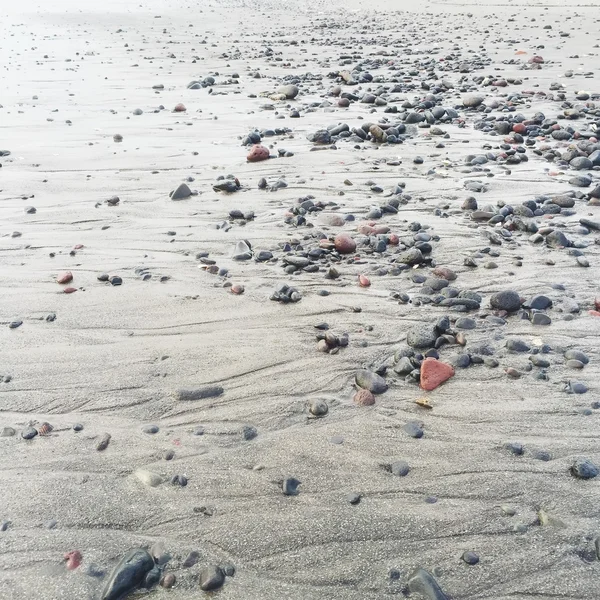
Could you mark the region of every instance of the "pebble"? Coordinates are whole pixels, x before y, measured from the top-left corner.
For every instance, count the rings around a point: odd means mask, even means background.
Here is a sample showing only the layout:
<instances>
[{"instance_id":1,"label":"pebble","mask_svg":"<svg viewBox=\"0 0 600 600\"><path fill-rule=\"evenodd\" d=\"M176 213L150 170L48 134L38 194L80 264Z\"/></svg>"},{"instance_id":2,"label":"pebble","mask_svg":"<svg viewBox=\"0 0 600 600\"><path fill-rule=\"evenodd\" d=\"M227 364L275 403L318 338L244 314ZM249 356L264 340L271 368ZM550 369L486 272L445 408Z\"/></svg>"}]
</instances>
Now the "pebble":
<instances>
[{"instance_id":1,"label":"pebble","mask_svg":"<svg viewBox=\"0 0 600 600\"><path fill-rule=\"evenodd\" d=\"M111 435L107 433L104 433L99 442L97 443L96 448L97 451L103 451L107 448L109 444L111 439Z\"/></svg>"},{"instance_id":2,"label":"pebble","mask_svg":"<svg viewBox=\"0 0 600 600\"><path fill-rule=\"evenodd\" d=\"M359 389L354 396L354 403L360 406L370 406L375 404L375 398L372 392L366 389Z\"/></svg>"},{"instance_id":3,"label":"pebble","mask_svg":"<svg viewBox=\"0 0 600 600\"><path fill-rule=\"evenodd\" d=\"M388 385L383 377L372 371L365 369L360 369L355 376L355 381L357 386L374 394L381 394L388 390Z\"/></svg>"},{"instance_id":4,"label":"pebble","mask_svg":"<svg viewBox=\"0 0 600 600\"><path fill-rule=\"evenodd\" d=\"M494 293L490 299L490 303L493 308L510 312L516 312L521 306L521 302L519 294L517 292L510 290Z\"/></svg>"},{"instance_id":5,"label":"pebble","mask_svg":"<svg viewBox=\"0 0 600 600\"><path fill-rule=\"evenodd\" d=\"M171 200L182 200L188 198L192 195L192 191L186 183L181 183L170 195Z\"/></svg>"},{"instance_id":6,"label":"pebble","mask_svg":"<svg viewBox=\"0 0 600 600\"><path fill-rule=\"evenodd\" d=\"M573 476L574 477L582 479L590 479L594 478L598 475L600 471L598 467L591 461L587 459L578 459L571 465L570 471Z\"/></svg>"},{"instance_id":7,"label":"pebble","mask_svg":"<svg viewBox=\"0 0 600 600\"><path fill-rule=\"evenodd\" d=\"M282 490L284 495L289 496L293 496L298 495L299 491L298 490L298 486L302 483L295 478L291 477L286 477L282 483Z\"/></svg>"},{"instance_id":8,"label":"pebble","mask_svg":"<svg viewBox=\"0 0 600 600\"><path fill-rule=\"evenodd\" d=\"M30 426L25 428L21 431L21 435L23 439L28 440L32 439L38 435L38 431L34 428Z\"/></svg>"},{"instance_id":9,"label":"pebble","mask_svg":"<svg viewBox=\"0 0 600 600\"><path fill-rule=\"evenodd\" d=\"M199 575L199 580L200 586L203 591L211 591L221 588L225 581L225 575L222 569L218 566L210 565L202 568Z\"/></svg>"},{"instance_id":10,"label":"pebble","mask_svg":"<svg viewBox=\"0 0 600 600\"><path fill-rule=\"evenodd\" d=\"M175 391L175 397L177 401L191 401L215 398L221 396L224 392L224 388L220 386L206 386L208 387L194 388L181 388Z\"/></svg>"},{"instance_id":11,"label":"pebble","mask_svg":"<svg viewBox=\"0 0 600 600\"><path fill-rule=\"evenodd\" d=\"M466 564L471 565L475 565L479 563L479 557L475 552L469 551L465 551L462 556L462 559Z\"/></svg>"},{"instance_id":12,"label":"pebble","mask_svg":"<svg viewBox=\"0 0 600 600\"><path fill-rule=\"evenodd\" d=\"M309 405L309 410L312 415L317 417L321 417L326 416L329 410L328 406L326 402L322 400L312 400Z\"/></svg>"},{"instance_id":13,"label":"pebble","mask_svg":"<svg viewBox=\"0 0 600 600\"><path fill-rule=\"evenodd\" d=\"M142 432L143 432L147 434L155 434L159 432L159 427L155 425L147 425L142 428Z\"/></svg>"},{"instance_id":14,"label":"pebble","mask_svg":"<svg viewBox=\"0 0 600 600\"><path fill-rule=\"evenodd\" d=\"M410 468L407 462L401 460L395 462L391 464L390 469L392 474L401 477L408 475L410 471Z\"/></svg>"},{"instance_id":15,"label":"pebble","mask_svg":"<svg viewBox=\"0 0 600 600\"><path fill-rule=\"evenodd\" d=\"M156 487L164 481L162 477L156 473L143 469L137 469L134 473L135 477L145 485L151 487Z\"/></svg>"},{"instance_id":16,"label":"pebble","mask_svg":"<svg viewBox=\"0 0 600 600\"><path fill-rule=\"evenodd\" d=\"M351 504L352 505L356 505L360 503L361 499L361 495L356 493L349 493L346 497L347 502Z\"/></svg>"},{"instance_id":17,"label":"pebble","mask_svg":"<svg viewBox=\"0 0 600 600\"><path fill-rule=\"evenodd\" d=\"M168 589L172 588L175 585L176 581L176 576L172 573L167 573L161 577L159 584L160 584L162 588Z\"/></svg>"},{"instance_id":18,"label":"pebble","mask_svg":"<svg viewBox=\"0 0 600 600\"><path fill-rule=\"evenodd\" d=\"M409 436L414 438L419 439L423 437L424 433L421 422L410 421L404 425L403 429Z\"/></svg>"},{"instance_id":19,"label":"pebble","mask_svg":"<svg viewBox=\"0 0 600 600\"><path fill-rule=\"evenodd\" d=\"M107 580L101 596L101 600L120 600L132 592L143 583L148 572L154 568L155 563L152 557L145 549L137 548L126 553L116 566Z\"/></svg>"},{"instance_id":20,"label":"pebble","mask_svg":"<svg viewBox=\"0 0 600 600\"><path fill-rule=\"evenodd\" d=\"M432 574L421 568L417 568L410 576L408 583L408 587L411 593L419 594L424 598L428 600L449 600L449 598L442 590Z\"/></svg>"},{"instance_id":21,"label":"pebble","mask_svg":"<svg viewBox=\"0 0 600 600\"><path fill-rule=\"evenodd\" d=\"M455 372L452 366L432 358L426 358L422 363L421 368L420 381L420 385L423 390L430 391L434 390L440 385L449 379L454 376Z\"/></svg>"}]
</instances>

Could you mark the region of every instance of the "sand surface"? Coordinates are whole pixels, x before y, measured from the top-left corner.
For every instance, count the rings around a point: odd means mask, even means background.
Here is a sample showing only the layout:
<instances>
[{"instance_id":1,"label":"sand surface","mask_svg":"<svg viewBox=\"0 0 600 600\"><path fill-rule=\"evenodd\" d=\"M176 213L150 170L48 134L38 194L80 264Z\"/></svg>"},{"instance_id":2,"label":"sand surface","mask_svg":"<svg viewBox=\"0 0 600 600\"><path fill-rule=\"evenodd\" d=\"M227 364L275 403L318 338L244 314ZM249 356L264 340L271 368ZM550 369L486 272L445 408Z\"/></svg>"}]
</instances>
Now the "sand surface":
<instances>
[{"instance_id":1,"label":"sand surface","mask_svg":"<svg viewBox=\"0 0 600 600\"><path fill-rule=\"evenodd\" d=\"M600 318L588 314L598 287L598 246L575 230L581 216L600 220L600 208L578 200L577 215L557 217L573 240L586 240L589 268L579 267L569 252L531 244L526 233L498 245L497 269L466 268L462 261L490 243L460 206L470 194L482 205L517 204L539 195L567 192L574 172L559 169L537 156L515 166L485 165L495 177L465 171L463 158L502 141L472 128L478 113L459 111L467 124L445 123L444 149L421 127L400 145L337 143L337 149L314 150L306 135L338 122L353 126L391 116L358 102L341 109L326 92L339 81L326 77L366 59L384 59L374 75L390 76L390 64L416 69L414 91L390 94L397 105L422 98L420 61L459 49L465 59L477 53L490 63L479 73L439 72L454 84L478 74L524 79L522 86L481 89L486 98L561 83L571 101L577 91L600 92L597 3L437 2L301 2L77 1L35 2L24 0L3 7L0 46L0 150L11 150L0 163L0 374L13 377L0 385L0 427L14 427L15 436L0 438L0 522L9 522L0 534L0 599L100 599L104 578L128 549L162 543L172 557L165 570L178 576L175 588L148 591L150 598L200 599L199 568L232 563L237 571L214 597L245 600L374 599L403 594L414 568L430 570L447 596L456 599L589 599L599 597L600 562L595 560L593 539L600 533L600 480L579 481L568 470L579 456L600 463L599 412L590 408L598 396ZM415 323L434 323L449 311L439 306L394 301L390 292L420 293L408 274L376 276L383 259L367 253L363 264L339 264L340 279L324 280L323 272L286 275L280 263L238 262L230 256L239 239L282 257L281 244L315 233L351 232L382 199L367 182L389 189L403 181L411 200L380 221L402 236L415 220L439 237L432 253L435 263L457 272L456 287L481 293L486 314L492 293L513 288L524 297L546 293L554 302L551 327L537 327L515 315L498 327L473 314L478 328L465 332L468 348L487 343L495 348L500 367L471 366L428 395L388 369L389 390L370 408L353 404L355 371L387 363ZM288 127L292 133L263 140L294 155L250 164L240 140L254 129ZM507 354L503 344L512 337L552 348L547 382L526 371L528 354ZM339 205L308 216L313 229L284 223L287 211L306 195ZM315 324L349 334L350 345L334 355L316 352ZM260 95L276 91L285 76L308 74L295 100L280 102ZM555 117L562 103L534 95L516 111ZM223 386L221 397L179 401L177 389ZM296 304L268 300L279 283L292 283L304 297ZM579 373L566 368L562 352L570 347L586 352L591 362ZM232 195L212 191L218 176L237 176L243 188ZM255 211L255 220L218 229L232 209ZM225 279L200 268L199 252L205 252L231 275ZM21 429L47 421L54 427L50 435L23 440ZM173 202L168 193L189 177L197 196ZM140 467L161 475L166 482L149 488L132 475ZM329 404L327 417L310 419L306 404L318 398ZM283 496L280 481L288 475L301 480L298 496ZM412 467L407 477L394 477L384 466L403 459ZM75 293L65 294L55 278L63 271L73 272ZM83 553L82 566L67 571L62 555L74 549ZM187 83L212 74L217 82L211 89L187 90ZM413 440L402 428L410 420L424 423L424 437ZM289 187L271 192L256 188L261 176L271 183L283 178ZM487 194L472 194L463 184L474 177L489 185ZM590 390L581 396L564 392L567 380L584 382ZM541 70L521 70L522 63L538 53L546 60ZM527 452L515 457L503 447L506 442L522 442ZM336 213L357 216L341 228L329 224ZM96 280L102 272L124 278L121 287ZM479 565L467 566L460 556L469 549L480 556ZM446 106L461 105L459 89L445 93ZM200 553L195 567L181 565L191 550ZM231 295L224 282L244 285L244 295ZM174 473L188 476L186 488L169 483ZM106 451L95 450L104 432L112 436ZM453 346L440 352L444 361L465 349ZM552 516L551 525L539 526L540 508ZM423 409L413 401L427 395L434 410ZM370 276L370 288L357 287L357 274ZM153 277L145 282L135 270L145 266ZM510 366L524 373L518 380L505 375ZM550 452L551 461L535 460L537 450ZM153 436L141 430L152 423L161 429ZM347 502L350 492L362 495L358 505ZM581 304L570 321L568 302ZM188 111L172 112L180 101ZM105 202L117 194L117 207ZM295 107L302 118L288 118Z\"/></svg>"}]
</instances>

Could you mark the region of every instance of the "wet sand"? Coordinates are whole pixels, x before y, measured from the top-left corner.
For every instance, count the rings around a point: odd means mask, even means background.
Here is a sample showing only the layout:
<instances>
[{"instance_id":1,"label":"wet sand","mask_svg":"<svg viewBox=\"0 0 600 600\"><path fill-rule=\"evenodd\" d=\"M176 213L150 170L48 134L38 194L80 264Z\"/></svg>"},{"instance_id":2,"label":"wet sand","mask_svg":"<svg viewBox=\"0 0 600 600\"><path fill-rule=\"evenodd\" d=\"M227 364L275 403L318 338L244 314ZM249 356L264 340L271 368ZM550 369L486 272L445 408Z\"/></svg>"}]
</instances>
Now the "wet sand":
<instances>
[{"instance_id":1,"label":"wet sand","mask_svg":"<svg viewBox=\"0 0 600 600\"><path fill-rule=\"evenodd\" d=\"M481 74L523 79L522 86L478 88L485 98L561 83L570 101L578 91L598 92L597 6L423 2L416 13L405 3L349 3L342 7L307 1L286 6L276 3L104 2L93 7L67 0L40 8L28 1L9 6L0 43L0 150L11 150L0 168L0 375L12 377L0 386L0 427L14 427L16 436L1 438L0 521L10 522L0 534L0 599L100 598L104 576L129 549L163 542L177 585L149 593L154 598L202 598L197 576L202 565L234 564L236 571L218 592L219 599L373 599L402 594L415 567L431 571L446 594L455 599L594 598L600 568L592 542L599 533L599 480L579 481L568 472L573 460L582 456L599 464L597 393L600 319L588 313L598 289L598 245L584 249L591 266L582 269L568 251L531 244L526 233L498 246L497 269L467 268L463 260L490 243L460 205L473 194L482 207L576 190L567 182L576 172L559 168L534 155L519 165L486 165L493 177L463 170L465 157L503 142L473 128L478 113L459 110L465 122L439 125L450 135L441 149L427 130L415 126L403 145L336 143L337 149L314 150L306 135L336 123L360 124L393 115L359 102L341 109L327 92L339 81L327 77L367 59L383 59L371 72L388 80L396 64L415 89L391 94L388 106L424 97L422 60L460 51L460 62L478 54L487 67L472 73L438 72L457 87L445 93L445 106L461 105L460 79ZM525 298L544 293L554 301L551 326L540 328L513 314L501 328L473 314L478 328L465 332L469 348L491 344L500 367L470 366L429 394L388 370L389 389L369 408L353 404L355 371L387 363L415 323L434 323L449 311L427 303L398 304L390 292L420 293L409 274L376 276L382 259L367 253L363 264L340 263L341 278L331 281L319 273L284 274L281 263L232 260L231 253L239 239L281 257L281 243L298 241L320 229L327 235L351 232L382 199L368 182L390 189L402 181L411 200L379 221L401 235L416 221L440 238L431 252L436 264L457 272L456 288L480 293L487 313L492 293L512 288ZM251 130L286 126L292 133L265 138L262 143L293 152L293 156L248 164L241 141ZM508 354L504 343L518 338L533 346L550 345L547 382L524 369L528 354ZM339 205L307 216L314 228L285 224L287 210L307 195ZM315 324L349 334L350 345L334 355L316 352ZM558 217L572 239L594 239L574 232L581 216L599 220L600 208L580 201L575 216ZM540 110L554 119L562 103L534 96L516 108L529 118ZM297 99L282 102L268 99L287 75L303 76ZM279 283L293 284L303 295L299 303L283 304L268 300ZM177 389L223 386L218 398L179 400ZM591 360L580 373L566 368L562 350L583 350ZM218 176L234 174L243 188L232 195L212 190ZM196 254L205 252L230 274L226 279L203 270ZM218 229L233 209L255 212L255 220ZM49 435L22 440L21 429L47 421L54 427ZM198 195L176 202L168 194L188 178ZM138 469L153 471L166 481L148 488L132 474ZM298 496L283 496L280 481L290 475L301 481ZM306 403L325 399L330 409L324 418L311 418ZM83 553L82 567L67 571L62 555L75 549ZM402 459L412 467L407 477L394 477L385 466ZM413 440L402 427L411 420L424 423L424 437ZM217 83L209 89L187 90L188 82L212 75ZM271 183L283 178L289 185L272 193L256 187L263 176ZM72 271L75 293L65 294L55 277ZM490 189L479 195L463 187L470 178L483 179ZM587 384L587 394L566 394L563 387L570 380ZM545 57L540 71L519 68L534 54ZM101 273L123 277L120 287L97 281ZM469 567L460 558L466 550L478 553L480 563ZM516 457L505 449L506 442L521 442L525 455ZM340 227L328 224L337 213L357 216ZM181 565L191 550L200 553L195 567ZM170 485L173 474L187 475L188 486ZM230 294L225 282L244 285L244 295ZM553 516L549 526L539 525L539 509ZM112 436L105 451L95 449L105 432ZM355 285L360 273L369 274L370 288ZM582 306L571 321L566 300ZM153 276L145 282L135 271L142 266ZM518 380L506 376L511 366L524 374ZM433 411L414 404L427 395ZM550 452L551 460L535 460L539 450ZM347 502L351 492L362 496L357 506ZM442 350L441 360L449 360L458 350ZM152 423L160 428L154 435L141 430ZM187 111L172 112L181 101Z\"/></svg>"}]
</instances>

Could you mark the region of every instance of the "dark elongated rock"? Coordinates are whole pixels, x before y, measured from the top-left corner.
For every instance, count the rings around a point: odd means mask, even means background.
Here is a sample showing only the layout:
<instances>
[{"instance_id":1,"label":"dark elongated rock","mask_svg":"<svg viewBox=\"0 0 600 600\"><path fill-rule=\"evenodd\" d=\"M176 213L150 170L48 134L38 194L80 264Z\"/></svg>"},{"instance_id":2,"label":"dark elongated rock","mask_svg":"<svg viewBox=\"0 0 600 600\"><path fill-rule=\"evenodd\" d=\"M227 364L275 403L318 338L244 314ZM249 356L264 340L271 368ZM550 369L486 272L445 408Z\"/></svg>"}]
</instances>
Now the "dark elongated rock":
<instances>
[{"instance_id":1,"label":"dark elongated rock","mask_svg":"<svg viewBox=\"0 0 600 600\"><path fill-rule=\"evenodd\" d=\"M435 579L429 572L421 568L414 571L409 580L408 585L410 592L420 594L428 600L448 600L448 596L444 593Z\"/></svg>"},{"instance_id":2,"label":"dark elongated rock","mask_svg":"<svg viewBox=\"0 0 600 600\"><path fill-rule=\"evenodd\" d=\"M177 390L176 395L177 400L184 401L203 400L201 399L215 398L222 395L224 393L224 389L220 386L208 386L203 388L189 388Z\"/></svg>"},{"instance_id":3,"label":"dark elongated rock","mask_svg":"<svg viewBox=\"0 0 600 600\"><path fill-rule=\"evenodd\" d=\"M207 566L201 570L199 579L200 581L200 586L202 590L207 591L215 590L221 587L225 580L225 575L222 569L217 566Z\"/></svg>"},{"instance_id":4,"label":"dark elongated rock","mask_svg":"<svg viewBox=\"0 0 600 600\"><path fill-rule=\"evenodd\" d=\"M107 581L101 596L101 600L120 600L137 588L144 582L147 573L153 569L155 564L151 555L145 550L141 548L136 548L127 553L116 566Z\"/></svg>"}]
</instances>

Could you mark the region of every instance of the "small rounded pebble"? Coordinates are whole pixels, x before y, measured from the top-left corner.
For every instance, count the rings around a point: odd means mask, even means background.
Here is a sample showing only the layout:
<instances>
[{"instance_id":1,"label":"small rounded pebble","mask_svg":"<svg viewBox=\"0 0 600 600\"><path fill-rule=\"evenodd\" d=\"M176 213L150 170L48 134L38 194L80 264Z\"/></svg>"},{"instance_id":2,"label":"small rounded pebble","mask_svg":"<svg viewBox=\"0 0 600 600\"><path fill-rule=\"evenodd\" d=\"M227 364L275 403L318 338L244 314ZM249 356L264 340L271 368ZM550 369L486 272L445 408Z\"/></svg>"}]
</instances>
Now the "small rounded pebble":
<instances>
[{"instance_id":1,"label":"small rounded pebble","mask_svg":"<svg viewBox=\"0 0 600 600\"><path fill-rule=\"evenodd\" d=\"M466 564L471 565L475 565L479 563L479 556L475 553L471 551L467 551L462 555L462 559Z\"/></svg>"}]
</instances>

